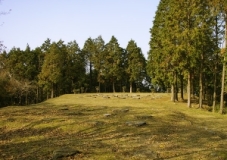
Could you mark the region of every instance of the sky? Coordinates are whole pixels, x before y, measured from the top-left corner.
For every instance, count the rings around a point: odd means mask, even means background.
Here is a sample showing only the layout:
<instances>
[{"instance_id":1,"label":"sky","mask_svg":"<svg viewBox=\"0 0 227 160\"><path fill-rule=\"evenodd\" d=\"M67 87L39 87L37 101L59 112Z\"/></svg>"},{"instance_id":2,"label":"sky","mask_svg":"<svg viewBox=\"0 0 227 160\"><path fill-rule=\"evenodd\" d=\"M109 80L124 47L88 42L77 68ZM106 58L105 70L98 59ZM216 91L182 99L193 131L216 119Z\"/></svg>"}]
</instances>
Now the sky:
<instances>
[{"instance_id":1,"label":"sky","mask_svg":"<svg viewBox=\"0 0 227 160\"><path fill-rule=\"evenodd\" d=\"M62 40L67 44L68 42L76 40L80 48L82 49L86 40L90 37L94 39L101 35L106 44L109 42L112 36L116 37L121 47L126 48L128 43L132 38L137 44L137 46L141 48L146 58L149 50L150 30L160 0L0 0L0 13L11 10L9 14L4 15L0 15L0 39L7 48L7 52L14 47L24 50L28 44L33 49L42 45L47 38L51 39L52 42Z\"/></svg>"}]
</instances>

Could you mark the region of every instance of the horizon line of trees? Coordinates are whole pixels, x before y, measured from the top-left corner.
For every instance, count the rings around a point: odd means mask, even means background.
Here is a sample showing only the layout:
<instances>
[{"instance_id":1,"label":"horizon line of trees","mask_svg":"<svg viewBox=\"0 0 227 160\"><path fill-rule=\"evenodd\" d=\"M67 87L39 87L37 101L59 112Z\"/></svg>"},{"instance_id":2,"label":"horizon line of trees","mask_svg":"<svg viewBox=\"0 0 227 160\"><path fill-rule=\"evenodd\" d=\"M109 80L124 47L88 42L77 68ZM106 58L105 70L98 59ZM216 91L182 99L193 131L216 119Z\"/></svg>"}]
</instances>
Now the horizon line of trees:
<instances>
[{"instance_id":1,"label":"horizon line of trees","mask_svg":"<svg viewBox=\"0 0 227 160\"><path fill-rule=\"evenodd\" d=\"M9 52L3 51L0 55L0 106L15 105L25 105L33 103L37 103L47 99L70 93L99 92L118 92L127 91L132 92L139 91L149 91L149 82L150 80L146 72L146 61L140 47L139 48L134 40L129 41L126 49L120 47L116 38L113 35L110 40L106 45L101 36L94 39L89 38L84 42L84 46L81 50L76 41L72 41L66 44L61 39L57 42L52 42L49 38L39 47L38 47L33 50L27 45L26 49L22 50L19 48L12 48Z\"/></svg>"}]
</instances>

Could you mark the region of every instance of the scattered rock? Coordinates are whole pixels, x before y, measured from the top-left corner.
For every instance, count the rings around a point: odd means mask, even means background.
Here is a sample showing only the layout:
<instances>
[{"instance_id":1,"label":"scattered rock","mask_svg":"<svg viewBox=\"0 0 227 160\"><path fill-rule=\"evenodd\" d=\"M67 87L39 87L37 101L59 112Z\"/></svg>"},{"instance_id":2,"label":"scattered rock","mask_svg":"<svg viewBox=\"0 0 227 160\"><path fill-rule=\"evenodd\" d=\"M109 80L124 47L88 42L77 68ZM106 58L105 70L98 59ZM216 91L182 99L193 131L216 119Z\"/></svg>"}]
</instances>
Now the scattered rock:
<instances>
[{"instance_id":1,"label":"scattered rock","mask_svg":"<svg viewBox=\"0 0 227 160\"><path fill-rule=\"evenodd\" d=\"M136 116L137 119L150 119L154 117L150 115L143 115L141 116Z\"/></svg>"},{"instance_id":2,"label":"scattered rock","mask_svg":"<svg viewBox=\"0 0 227 160\"><path fill-rule=\"evenodd\" d=\"M147 123L143 121L132 121L130 122L126 122L126 125L131 126L137 126L138 127L146 125Z\"/></svg>"},{"instance_id":3,"label":"scattered rock","mask_svg":"<svg viewBox=\"0 0 227 160\"><path fill-rule=\"evenodd\" d=\"M138 96L134 97L131 98L135 99L140 99L140 97L136 97Z\"/></svg>"},{"instance_id":4,"label":"scattered rock","mask_svg":"<svg viewBox=\"0 0 227 160\"><path fill-rule=\"evenodd\" d=\"M122 109L122 112L128 112L130 110L128 109Z\"/></svg>"},{"instance_id":5,"label":"scattered rock","mask_svg":"<svg viewBox=\"0 0 227 160\"><path fill-rule=\"evenodd\" d=\"M101 121L92 121L94 122L89 122L90 125L95 126L103 125L105 123Z\"/></svg>"},{"instance_id":6,"label":"scattered rock","mask_svg":"<svg viewBox=\"0 0 227 160\"><path fill-rule=\"evenodd\" d=\"M126 99L126 97L117 97L120 99Z\"/></svg>"},{"instance_id":7,"label":"scattered rock","mask_svg":"<svg viewBox=\"0 0 227 160\"><path fill-rule=\"evenodd\" d=\"M70 116L78 116L85 115L81 112L72 112L67 114Z\"/></svg>"},{"instance_id":8,"label":"scattered rock","mask_svg":"<svg viewBox=\"0 0 227 160\"><path fill-rule=\"evenodd\" d=\"M110 114L104 114L105 117L110 117L112 115Z\"/></svg>"},{"instance_id":9,"label":"scattered rock","mask_svg":"<svg viewBox=\"0 0 227 160\"><path fill-rule=\"evenodd\" d=\"M109 99L111 97L109 96L103 96L103 98Z\"/></svg>"},{"instance_id":10,"label":"scattered rock","mask_svg":"<svg viewBox=\"0 0 227 160\"><path fill-rule=\"evenodd\" d=\"M65 158L76 155L76 154L80 154L81 152L80 151L69 148L63 148L53 151L53 160L59 160L63 158Z\"/></svg>"},{"instance_id":11,"label":"scattered rock","mask_svg":"<svg viewBox=\"0 0 227 160\"><path fill-rule=\"evenodd\" d=\"M67 108L61 108L63 109L59 109L62 110L70 110Z\"/></svg>"},{"instance_id":12,"label":"scattered rock","mask_svg":"<svg viewBox=\"0 0 227 160\"><path fill-rule=\"evenodd\" d=\"M123 109L119 110L113 110L112 112L115 114L121 113L125 113L129 111L129 109Z\"/></svg>"}]
</instances>

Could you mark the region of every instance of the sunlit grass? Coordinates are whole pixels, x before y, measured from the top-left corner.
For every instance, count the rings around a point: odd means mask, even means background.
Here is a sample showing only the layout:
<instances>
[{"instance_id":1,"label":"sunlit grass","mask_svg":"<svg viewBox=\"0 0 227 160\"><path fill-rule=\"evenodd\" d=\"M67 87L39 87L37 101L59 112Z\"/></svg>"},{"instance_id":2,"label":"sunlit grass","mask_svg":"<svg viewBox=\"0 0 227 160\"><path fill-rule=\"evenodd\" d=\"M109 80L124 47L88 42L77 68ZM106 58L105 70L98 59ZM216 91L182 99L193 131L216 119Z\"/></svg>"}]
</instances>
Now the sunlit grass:
<instances>
[{"instance_id":1,"label":"sunlit grass","mask_svg":"<svg viewBox=\"0 0 227 160\"><path fill-rule=\"evenodd\" d=\"M227 116L209 112L203 109L187 108L186 103L178 102L174 103L170 101L170 94L137 93L131 94L124 93L111 93L107 94L80 94L64 95L57 98L51 99L39 104L23 107L16 106L0 108L0 152L3 153L3 159L52 159L55 150L67 147L80 151L80 154L64 158L66 159L97 159L101 160L112 159L184 159L227 159L226 144L227 146ZM144 122L147 124L140 127L134 124Z\"/></svg>"}]
</instances>

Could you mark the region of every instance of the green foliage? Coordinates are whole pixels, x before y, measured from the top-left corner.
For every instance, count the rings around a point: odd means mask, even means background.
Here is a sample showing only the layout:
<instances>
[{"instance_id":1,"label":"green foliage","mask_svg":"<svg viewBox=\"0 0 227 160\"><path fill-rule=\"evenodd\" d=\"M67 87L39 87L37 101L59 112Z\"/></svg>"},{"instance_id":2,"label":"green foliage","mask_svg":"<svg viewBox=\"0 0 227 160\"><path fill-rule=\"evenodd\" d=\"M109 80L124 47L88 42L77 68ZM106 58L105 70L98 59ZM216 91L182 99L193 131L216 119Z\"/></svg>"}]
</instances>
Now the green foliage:
<instances>
[{"instance_id":1,"label":"green foliage","mask_svg":"<svg viewBox=\"0 0 227 160\"><path fill-rule=\"evenodd\" d=\"M167 87L174 86L175 88L174 92L177 92L177 85L180 80L178 77L183 77L185 82L187 76L188 79L188 91L195 90L199 87L200 93L200 97L202 100L203 89L206 88L206 91L214 89L216 93L217 89L216 82L220 81L220 77L216 74L221 72L216 70L220 68L220 44L223 39L223 15L221 9L224 5L224 1L192 0L161 0L157 10L153 25L150 31L151 35L150 44L150 48L147 67L148 72L152 79L153 84L163 85ZM190 102L190 92L188 98ZM213 93L209 91L209 95ZM217 77L215 78L209 78L211 77Z\"/></svg>"},{"instance_id":2,"label":"green foliage","mask_svg":"<svg viewBox=\"0 0 227 160\"><path fill-rule=\"evenodd\" d=\"M110 80L112 82L113 86L113 92L115 92L115 87L114 85L116 81L121 79L122 77L123 70L122 65L122 50L119 44L118 45L118 40L113 36L112 36L110 41L107 43L104 51L105 59L103 65L103 74L106 80Z\"/></svg>"},{"instance_id":3,"label":"green foliage","mask_svg":"<svg viewBox=\"0 0 227 160\"><path fill-rule=\"evenodd\" d=\"M77 87L82 87L80 86L84 83L85 73L85 58L80 49L76 41L71 41L73 42L69 42L67 46L67 53L65 65L64 78L65 76L64 81L66 84L67 92L65 93L71 93L71 91Z\"/></svg>"},{"instance_id":4,"label":"green foliage","mask_svg":"<svg viewBox=\"0 0 227 160\"><path fill-rule=\"evenodd\" d=\"M142 83L145 77L144 73L146 72L145 70L146 62L141 50L133 40L130 40L126 48L127 56L127 66L126 73L127 73L129 77L129 81L131 85L130 86L130 92L132 92L132 83L135 82L138 84ZM137 87L139 87L138 85Z\"/></svg>"}]
</instances>

